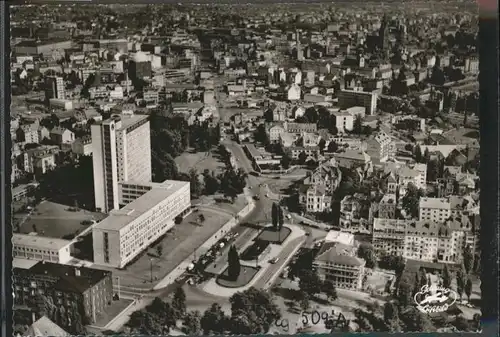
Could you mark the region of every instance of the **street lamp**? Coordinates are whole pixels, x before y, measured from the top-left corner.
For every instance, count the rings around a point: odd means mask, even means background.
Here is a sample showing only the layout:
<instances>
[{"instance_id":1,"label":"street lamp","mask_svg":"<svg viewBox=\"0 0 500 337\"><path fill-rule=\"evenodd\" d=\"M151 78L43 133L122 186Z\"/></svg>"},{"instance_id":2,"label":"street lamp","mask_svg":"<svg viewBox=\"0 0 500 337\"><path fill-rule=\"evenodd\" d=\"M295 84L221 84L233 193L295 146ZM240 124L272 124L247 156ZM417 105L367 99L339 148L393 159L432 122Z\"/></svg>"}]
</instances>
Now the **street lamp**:
<instances>
[{"instance_id":1,"label":"street lamp","mask_svg":"<svg viewBox=\"0 0 500 337\"><path fill-rule=\"evenodd\" d=\"M150 282L153 283L153 258L150 258Z\"/></svg>"},{"instance_id":2,"label":"street lamp","mask_svg":"<svg viewBox=\"0 0 500 337\"><path fill-rule=\"evenodd\" d=\"M119 299L121 298L120 285L120 277L118 276L116 276L117 284L117 288L118 288L117 292L118 298Z\"/></svg>"}]
</instances>

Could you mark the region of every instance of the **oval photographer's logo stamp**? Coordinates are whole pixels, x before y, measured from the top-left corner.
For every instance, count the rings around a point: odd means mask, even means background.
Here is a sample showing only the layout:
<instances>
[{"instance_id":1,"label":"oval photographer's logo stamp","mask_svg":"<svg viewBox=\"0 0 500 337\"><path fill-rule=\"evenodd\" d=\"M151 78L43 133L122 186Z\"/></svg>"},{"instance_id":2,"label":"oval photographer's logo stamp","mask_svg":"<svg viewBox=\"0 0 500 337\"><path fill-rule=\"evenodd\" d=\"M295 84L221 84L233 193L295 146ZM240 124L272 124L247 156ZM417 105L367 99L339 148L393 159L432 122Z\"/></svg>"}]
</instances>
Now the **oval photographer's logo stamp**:
<instances>
[{"instance_id":1,"label":"oval photographer's logo stamp","mask_svg":"<svg viewBox=\"0 0 500 337\"><path fill-rule=\"evenodd\" d=\"M414 296L415 301L417 309L424 313L431 313L444 312L457 301L458 297L457 293L451 289L442 287L435 285L427 286L429 285L424 285Z\"/></svg>"}]
</instances>

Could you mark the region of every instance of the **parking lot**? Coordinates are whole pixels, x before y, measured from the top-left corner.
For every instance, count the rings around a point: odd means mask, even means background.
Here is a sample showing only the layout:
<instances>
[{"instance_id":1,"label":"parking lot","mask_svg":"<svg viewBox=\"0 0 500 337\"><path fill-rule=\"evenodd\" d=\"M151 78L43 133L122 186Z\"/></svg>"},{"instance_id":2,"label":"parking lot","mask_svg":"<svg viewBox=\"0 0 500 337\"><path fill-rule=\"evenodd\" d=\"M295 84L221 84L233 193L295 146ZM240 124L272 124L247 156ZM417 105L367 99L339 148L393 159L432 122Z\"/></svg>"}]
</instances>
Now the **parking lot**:
<instances>
[{"instance_id":1,"label":"parking lot","mask_svg":"<svg viewBox=\"0 0 500 337\"><path fill-rule=\"evenodd\" d=\"M157 245L151 247L146 251L138 259L123 270L113 270L113 274L120 277L120 281L123 286L131 286L141 288L149 288L158 281L167 275L191 255L199 248L230 219L231 216L208 211L204 211L194 212L185 217L181 224L176 225ZM161 244L164 249L161 256L158 255L156 247ZM205 219L202 223L198 217L202 214ZM153 284L151 282L151 277L153 280Z\"/></svg>"}]
</instances>

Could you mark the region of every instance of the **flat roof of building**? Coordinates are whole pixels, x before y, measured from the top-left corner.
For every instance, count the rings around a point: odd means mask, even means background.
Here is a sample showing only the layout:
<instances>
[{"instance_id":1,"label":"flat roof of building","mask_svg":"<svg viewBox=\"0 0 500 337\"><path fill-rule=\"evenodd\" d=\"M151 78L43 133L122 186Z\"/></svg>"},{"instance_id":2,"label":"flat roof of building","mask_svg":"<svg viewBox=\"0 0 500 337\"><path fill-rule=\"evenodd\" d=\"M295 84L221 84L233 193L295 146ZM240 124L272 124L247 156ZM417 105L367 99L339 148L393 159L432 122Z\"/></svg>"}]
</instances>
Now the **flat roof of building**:
<instances>
[{"instance_id":1,"label":"flat roof of building","mask_svg":"<svg viewBox=\"0 0 500 337\"><path fill-rule=\"evenodd\" d=\"M158 185L153 185L151 190L146 193L119 210L114 210L110 212L109 216L95 226L94 229L114 231L118 231L125 227L140 216L169 197L182 188L189 184L189 182L181 181L168 180ZM133 185L141 185L137 183L129 183ZM146 183L145 186L151 186L151 184ZM123 182L123 184L127 184L129 182Z\"/></svg>"},{"instance_id":2,"label":"flat roof of building","mask_svg":"<svg viewBox=\"0 0 500 337\"><path fill-rule=\"evenodd\" d=\"M21 258L13 258L12 264L12 268L27 269L29 269L39 262L38 260L25 259Z\"/></svg>"},{"instance_id":3,"label":"flat roof of building","mask_svg":"<svg viewBox=\"0 0 500 337\"><path fill-rule=\"evenodd\" d=\"M424 197L426 198L421 198L419 202L419 208L424 208L443 209L450 209L450 203L448 199L444 198L438 198Z\"/></svg>"},{"instance_id":4,"label":"flat roof of building","mask_svg":"<svg viewBox=\"0 0 500 337\"><path fill-rule=\"evenodd\" d=\"M148 119L149 116L145 115L138 115L134 114L134 115L121 116L121 126L118 130L126 129L127 128L144 120Z\"/></svg>"},{"instance_id":5,"label":"flat roof of building","mask_svg":"<svg viewBox=\"0 0 500 337\"><path fill-rule=\"evenodd\" d=\"M46 237L35 235L14 233L12 239L12 244L15 245L22 246L35 247L41 249L45 249L52 250L56 249L59 250L66 247L71 244L72 241L55 238Z\"/></svg>"},{"instance_id":6,"label":"flat roof of building","mask_svg":"<svg viewBox=\"0 0 500 337\"><path fill-rule=\"evenodd\" d=\"M54 289L65 291L77 291L82 293L95 285L112 272L108 271L84 267L78 267L43 261L39 261L29 269L17 270L18 273L25 273L27 272L32 275L48 275L59 278L58 280L53 286ZM14 274L17 272L14 269Z\"/></svg>"},{"instance_id":7,"label":"flat roof of building","mask_svg":"<svg viewBox=\"0 0 500 337\"><path fill-rule=\"evenodd\" d=\"M330 231L329 231L325 239L325 242L336 242L341 243L347 245L353 245L354 243L354 235L350 233L343 232L332 230Z\"/></svg>"}]
</instances>

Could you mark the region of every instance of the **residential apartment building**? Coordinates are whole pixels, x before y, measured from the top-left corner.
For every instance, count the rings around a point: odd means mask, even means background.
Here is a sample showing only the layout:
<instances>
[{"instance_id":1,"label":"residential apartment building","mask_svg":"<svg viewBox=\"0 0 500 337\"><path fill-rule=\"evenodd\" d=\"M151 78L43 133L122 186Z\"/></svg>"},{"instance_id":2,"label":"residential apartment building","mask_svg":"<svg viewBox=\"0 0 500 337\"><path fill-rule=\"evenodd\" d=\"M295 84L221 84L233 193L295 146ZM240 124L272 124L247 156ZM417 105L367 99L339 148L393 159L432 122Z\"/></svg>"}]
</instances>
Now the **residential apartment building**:
<instances>
[{"instance_id":1,"label":"residential apartment building","mask_svg":"<svg viewBox=\"0 0 500 337\"><path fill-rule=\"evenodd\" d=\"M20 127L16 132L16 138L18 142L27 144L34 143L39 143L38 126L33 124L25 124Z\"/></svg>"},{"instance_id":2,"label":"residential apartment building","mask_svg":"<svg viewBox=\"0 0 500 337\"><path fill-rule=\"evenodd\" d=\"M38 175L42 175L46 173L46 172L55 168L56 166L56 159L54 154L52 153L43 153L33 157L33 167L34 173Z\"/></svg>"},{"instance_id":3,"label":"residential apartment building","mask_svg":"<svg viewBox=\"0 0 500 337\"><path fill-rule=\"evenodd\" d=\"M365 273L365 261L357 257L356 256L356 250L354 246L344 244L335 242L326 242L323 246L313 262L313 265L316 269L320 278L324 281L331 281L336 288L355 290L361 289L364 275Z\"/></svg>"},{"instance_id":4,"label":"residential apartment building","mask_svg":"<svg viewBox=\"0 0 500 337\"><path fill-rule=\"evenodd\" d=\"M281 125L275 124L277 125L272 125L266 129L269 140L271 143L275 143L279 142L280 138L280 136L285 130Z\"/></svg>"},{"instance_id":5,"label":"residential apartment building","mask_svg":"<svg viewBox=\"0 0 500 337\"><path fill-rule=\"evenodd\" d=\"M140 115L120 116L116 115L103 122L91 126L94 179L94 185L96 208L104 212L108 212L119 207L118 182L131 181L146 183L151 181L151 148L149 120L147 116Z\"/></svg>"},{"instance_id":6,"label":"residential apartment building","mask_svg":"<svg viewBox=\"0 0 500 337\"><path fill-rule=\"evenodd\" d=\"M35 173L36 167L43 167L43 165L40 165L39 158L45 158L45 163L55 165L55 155L61 150L56 146L41 146L33 149L26 150L18 156L17 155L16 161L18 165L18 168L25 172L30 173ZM48 159L50 154L53 159Z\"/></svg>"},{"instance_id":7,"label":"residential apartment building","mask_svg":"<svg viewBox=\"0 0 500 337\"><path fill-rule=\"evenodd\" d=\"M341 109L345 109L350 108L354 106L362 106L366 108L365 112L368 115L372 115L376 114L377 108L377 102L378 94L375 92L366 92L358 90L341 90L338 95L338 99L339 105Z\"/></svg>"},{"instance_id":8,"label":"residential apartment building","mask_svg":"<svg viewBox=\"0 0 500 337\"><path fill-rule=\"evenodd\" d=\"M87 156L88 155L92 155L92 137L90 136L85 136L81 138L77 138L71 145L72 152L78 155L83 155Z\"/></svg>"},{"instance_id":9,"label":"residential apartment building","mask_svg":"<svg viewBox=\"0 0 500 337\"><path fill-rule=\"evenodd\" d=\"M429 198L425 197L420 199L419 206L419 220L427 221L431 221L435 222L442 223L451 216L451 206L447 198Z\"/></svg>"},{"instance_id":10,"label":"residential apartment building","mask_svg":"<svg viewBox=\"0 0 500 337\"><path fill-rule=\"evenodd\" d=\"M57 307L64 307L66 313L73 310L78 310L83 320L89 323L95 323L98 315L107 311L113 299L113 286L112 273L108 271L82 267L77 267L55 263L45 262L39 262L28 268L13 268L13 280L14 300L17 305L35 305L33 301L36 295L43 295L51 298Z\"/></svg>"},{"instance_id":11,"label":"residential apartment building","mask_svg":"<svg viewBox=\"0 0 500 337\"><path fill-rule=\"evenodd\" d=\"M349 149L349 150L353 150L364 151L366 148L365 144L359 139L357 138L351 138L347 136L337 135L328 138L330 142L332 141ZM327 147L329 143L329 142L327 142Z\"/></svg>"},{"instance_id":12,"label":"residential apartment building","mask_svg":"<svg viewBox=\"0 0 500 337\"><path fill-rule=\"evenodd\" d=\"M309 185L302 185L299 191L299 202L305 209L306 213L313 213L329 211L331 209L332 195L328 188L323 184L313 184Z\"/></svg>"},{"instance_id":13,"label":"residential apartment building","mask_svg":"<svg viewBox=\"0 0 500 337\"><path fill-rule=\"evenodd\" d=\"M397 205L396 194L385 194L378 202L372 201L370 208L370 219L377 217L381 218L394 219L396 216Z\"/></svg>"},{"instance_id":14,"label":"residential apartment building","mask_svg":"<svg viewBox=\"0 0 500 337\"><path fill-rule=\"evenodd\" d=\"M441 223L451 217L455 217L465 215L470 215L479 214L479 205L470 197L450 196L447 198L431 198L429 197L421 198L419 204L419 219L437 222Z\"/></svg>"},{"instance_id":15,"label":"residential apartment building","mask_svg":"<svg viewBox=\"0 0 500 337\"><path fill-rule=\"evenodd\" d=\"M321 139L321 137L317 134L313 133L303 132L299 137L297 143L304 147L316 147L318 146Z\"/></svg>"},{"instance_id":16,"label":"residential apartment building","mask_svg":"<svg viewBox=\"0 0 500 337\"><path fill-rule=\"evenodd\" d=\"M384 254L402 256L404 251L404 247L406 230L407 220L393 219L375 218L373 222L372 239L372 243L375 250L378 254Z\"/></svg>"},{"instance_id":17,"label":"residential apartment building","mask_svg":"<svg viewBox=\"0 0 500 337\"><path fill-rule=\"evenodd\" d=\"M351 114L345 111L339 111L337 112L333 112L332 115L334 116L335 120L335 125L339 133L346 133L347 131L351 131L353 130L354 122L354 116Z\"/></svg>"},{"instance_id":18,"label":"residential apartment building","mask_svg":"<svg viewBox=\"0 0 500 337\"><path fill-rule=\"evenodd\" d=\"M338 167L334 159L331 159L319 164L318 167L309 173L307 175L303 182L305 184L324 184L332 193L336 191L340 184L342 177L342 172Z\"/></svg>"},{"instance_id":19,"label":"residential apartment building","mask_svg":"<svg viewBox=\"0 0 500 337\"><path fill-rule=\"evenodd\" d=\"M351 168L362 167L366 170L370 169L372 163L371 158L366 152L358 150L347 150L342 152L333 154L333 157L336 161L339 167Z\"/></svg>"},{"instance_id":20,"label":"residential apartment building","mask_svg":"<svg viewBox=\"0 0 500 337\"><path fill-rule=\"evenodd\" d=\"M285 131L291 133L301 133L305 132L314 133L317 131L317 124L315 123L301 123L285 122L283 126L284 126Z\"/></svg>"},{"instance_id":21,"label":"residential apartment building","mask_svg":"<svg viewBox=\"0 0 500 337\"><path fill-rule=\"evenodd\" d=\"M427 164L410 164L408 165L403 165L391 170L389 174L386 179L386 184L387 192L394 194L398 191L400 196L405 196L409 183L420 189L426 190L426 186Z\"/></svg>"},{"instance_id":22,"label":"residential apartment building","mask_svg":"<svg viewBox=\"0 0 500 337\"><path fill-rule=\"evenodd\" d=\"M451 195L458 195L462 196L466 195L475 191L477 186L477 182L479 181L479 177L475 174L467 172L462 172L461 167L459 166L445 166L443 176L437 180L440 197L447 197Z\"/></svg>"},{"instance_id":23,"label":"residential apartment building","mask_svg":"<svg viewBox=\"0 0 500 337\"><path fill-rule=\"evenodd\" d=\"M71 260L70 251L71 241L34 235L14 233L12 239L12 250L14 258L19 258L50 262L59 263L66 263Z\"/></svg>"},{"instance_id":24,"label":"residential apartment building","mask_svg":"<svg viewBox=\"0 0 500 337\"><path fill-rule=\"evenodd\" d=\"M55 143L59 145L68 144L72 143L75 139L75 136L73 132L65 128L58 127L54 127L50 132L50 139Z\"/></svg>"},{"instance_id":25,"label":"residential apartment building","mask_svg":"<svg viewBox=\"0 0 500 337\"><path fill-rule=\"evenodd\" d=\"M45 90L46 98L47 100L55 98L58 99L65 99L65 86L63 78L58 76L50 76L46 77L45 85Z\"/></svg>"},{"instance_id":26,"label":"residential apartment building","mask_svg":"<svg viewBox=\"0 0 500 337\"><path fill-rule=\"evenodd\" d=\"M396 148L395 144L390 135L380 130L375 137L371 138L366 141L367 146L366 148L366 152L370 157L374 161L383 163L389 159L394 157L396 153Z\"/></svg>"},{"instance_id":27,"label":"residential apartment building","mask_svg":"<svg viewBox=\"0 0 500 337\"><path fill-rule=\"evenodd\" d=\"M373 245L377 253L402 256L408 259L430 262L445 263L453 263L455 264L463 262L463 251L468 245L472 251L476 251L477 239L477 232L468 216L461 216L449 219L443 223L438 223L426 220L422 221L375 218L373 226Z\"/></svg>"},{"instance_id":28,"label":"residential apartment building","mask_svg":"<svg viewBox=\"0 0 500 337\"><path fill-rule=\"evenodd\" d=\"M370 205L369 201L365 195L357 193L354 195L349 195L344 197L341 201L340 206L340 210L339 225L342 231L354 233L359 232L365 232L369 231L368 221L370 210Z\"/></svg>"},{"instance_id":29,"label":"residential apartment building","mask_svg":"<svg viewBox=\"0 0 500 337\"><path fill-rule=\"evenodd\" d=\"M302 147L292 146L285 149L285 151L287 151L292 159L296 160L300 158L301 153L305 153L306 154L306 158L311 158L315 160L316 160L319 154L320 154L319 147L315 146L307 147Z\"/></svg>"},{"instance_id":30,"label":"residential apartment building","mask_svg":"<svg viewBox=\"0 0 500 337\"><path fill-rule=\"evenodd\" d=\"M160 184L150 183L123 183L121 195L123 203L130 201L127 205L120 209L111 210L109 216L95 226L93 230L94 263L113 267L122 268L152 243L174 226L176 216L182 216L187 213L191 206L190 193L190 183L182 181L172 181L168 180Z\"/></svg>"}]
</instances>

